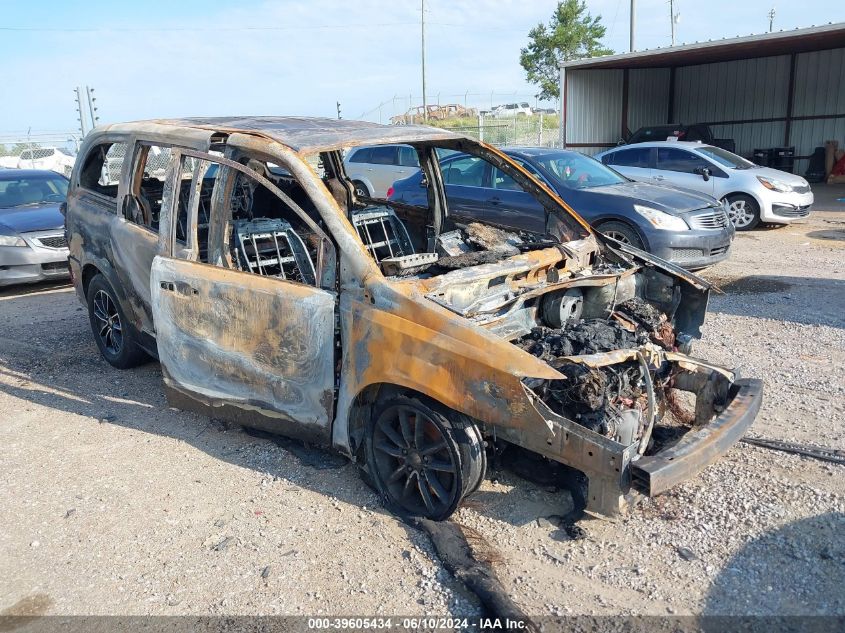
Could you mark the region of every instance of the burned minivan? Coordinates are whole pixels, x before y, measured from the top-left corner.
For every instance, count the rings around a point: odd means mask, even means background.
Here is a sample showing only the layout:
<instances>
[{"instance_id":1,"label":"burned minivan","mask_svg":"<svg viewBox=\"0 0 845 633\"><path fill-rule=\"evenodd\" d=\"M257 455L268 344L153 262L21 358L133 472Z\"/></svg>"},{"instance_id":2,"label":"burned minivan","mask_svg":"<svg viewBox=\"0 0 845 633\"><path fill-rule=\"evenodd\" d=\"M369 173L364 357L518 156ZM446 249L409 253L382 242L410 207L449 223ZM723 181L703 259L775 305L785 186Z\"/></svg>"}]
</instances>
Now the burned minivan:
<instances>
[{"instance_id":1,"label":"burned minivan","mask_svg":"<svg viewBox=\"0 0 845 633\"><path fill-rule=\"evenodd\" d=\"M407 513L443 520L482 483L489 452L521 449L584 474L588 511L615 515L642 495L655 495L692 476L726 452L752 423L762 401L762 383L689 355L706 313L709 285L692 274L592 231L559 197L517 163L489 145L440 129L294 117L248 117L145 121L99 127L87 136L72 175L66 222L75 291L88 308L95 341L107 362L127 369L150 356L159 358L170 404L246 425L331 446L354 460L390 506ZM406 147L417 154L428 204L418 207L360 195L344 171L343 152L355 146L380 144ZM512 183L507 193L455 216L444 186L487 164ZM520 197L539 201L545 211L531 221L533 232L508 230L490 220L518 210ZM442 174L437 155L450 149L468 157Z\"/></svg>"}]
</instances>

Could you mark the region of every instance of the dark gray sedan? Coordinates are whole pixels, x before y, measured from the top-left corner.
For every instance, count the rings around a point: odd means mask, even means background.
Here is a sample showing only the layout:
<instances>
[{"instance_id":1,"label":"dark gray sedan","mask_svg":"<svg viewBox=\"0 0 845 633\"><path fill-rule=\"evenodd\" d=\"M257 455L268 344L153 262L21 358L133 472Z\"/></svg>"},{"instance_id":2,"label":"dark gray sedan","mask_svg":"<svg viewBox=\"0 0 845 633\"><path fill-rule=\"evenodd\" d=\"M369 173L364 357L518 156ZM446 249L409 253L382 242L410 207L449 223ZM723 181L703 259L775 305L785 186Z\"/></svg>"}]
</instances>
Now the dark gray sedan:
<instances>
[{"instance_id":1,"label":"dark gray sedan","mask_svg":"<svg viewBox=\"0 0 845 633\"><path fill-rule=\"evenodd\" d=\"M0 171L0 286L65 278L69 277L68 251L64 230L64 218L59 208L66 200L68 180L53 171L8 169Z\"/></svg>"},{"instance_id":2,"label":"dark gray sedan","mask_svg":"<svg viewBox=\"0 0 845 633\"><path fill-rule=\"evenodd\" d=\"M546 148L511 148L504 151L552 189L581 216L604 234L689 269L700 269L727 258L734 234L734 229L722 204L710 197L693 191L632 181L595 160L576 152ZM486 161L467 155L454 155L441 159L441 165L450 213L457 220L464 216L512 228L541 232L545 231L545 211L530 195L522 191L511 178ZM389 198L412 204L425 204L426 192L421 182L421 173L396 182L389 192Z\"/></svg>"}]
</instances>

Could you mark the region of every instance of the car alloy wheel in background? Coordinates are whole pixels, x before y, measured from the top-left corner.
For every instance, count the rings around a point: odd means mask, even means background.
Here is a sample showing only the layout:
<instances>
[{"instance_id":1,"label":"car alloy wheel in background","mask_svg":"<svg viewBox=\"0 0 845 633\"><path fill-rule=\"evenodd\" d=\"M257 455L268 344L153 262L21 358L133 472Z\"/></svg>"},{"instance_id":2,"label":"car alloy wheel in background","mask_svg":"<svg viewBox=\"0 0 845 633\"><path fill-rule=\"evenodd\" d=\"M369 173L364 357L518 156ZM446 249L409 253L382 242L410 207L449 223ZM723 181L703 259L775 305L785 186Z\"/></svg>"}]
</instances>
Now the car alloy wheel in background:
<instances>
[{"instance_id":1,"label":"car alloy wheel in background","mask_svg":"<svg viewBox=\"0 0 845 633\"><path fill-rule=\"evenodd\" d=\"M756 204L750 197L741 195L727 197L727 211L729 219L737 230L750 230L757 226L759 222L759 211Z\"/></svg>"}]
</instances>

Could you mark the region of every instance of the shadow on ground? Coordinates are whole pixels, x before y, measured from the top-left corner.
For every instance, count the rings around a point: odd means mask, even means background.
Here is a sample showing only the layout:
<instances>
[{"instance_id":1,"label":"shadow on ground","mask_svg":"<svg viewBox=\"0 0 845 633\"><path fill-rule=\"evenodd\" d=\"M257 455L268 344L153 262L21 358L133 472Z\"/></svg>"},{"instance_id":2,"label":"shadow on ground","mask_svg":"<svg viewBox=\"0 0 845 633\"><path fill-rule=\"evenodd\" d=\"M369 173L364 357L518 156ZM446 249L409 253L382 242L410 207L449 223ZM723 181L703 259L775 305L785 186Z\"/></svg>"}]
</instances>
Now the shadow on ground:
<instances>
[{"instance_id":1,"label":"shadow on ground","mask_svg":"<svg viewBox=\"0 0 845 633\"><path fill-rule=\"evenodd\" d=\"M845 230L841 229L828 229L826 230L818 230L807 233L807 237L818 239L837 241L845 241Z\"/></svg>"},{"instance_id":2,"label":"shadow on ground","mask_svg":"<svg viewBox=\"0 0 845 633\"><path fill-rule=\"evenodd\" d=\"M54 290L62 290L70 288L70 281L59 281L57 282L51 282L28 285L20 285L0 287L0 299L10 299L23 296L48 293Z\"/></svg>"},{"instance_id":3,"label":"shadow on ground","mask_svg":"<svg viewBox=\"0 0 845 633\"><path fill-rule=\"evenodd\" d=\"M708 593L702 616L730 615L751 616L817 616L821 614L836 614L841 624L845 624L845 541L841 538L845 531L845 513L828 513L800 520L764 534L746 545L730 559L715 579ZM838 628L830 628L834 623L832 618L820 618L821 630L843 630ZM725 629L709 628L704 617L704 631ZM782 630L774 627L767 630Z\"/></svg>"}]
</instances>

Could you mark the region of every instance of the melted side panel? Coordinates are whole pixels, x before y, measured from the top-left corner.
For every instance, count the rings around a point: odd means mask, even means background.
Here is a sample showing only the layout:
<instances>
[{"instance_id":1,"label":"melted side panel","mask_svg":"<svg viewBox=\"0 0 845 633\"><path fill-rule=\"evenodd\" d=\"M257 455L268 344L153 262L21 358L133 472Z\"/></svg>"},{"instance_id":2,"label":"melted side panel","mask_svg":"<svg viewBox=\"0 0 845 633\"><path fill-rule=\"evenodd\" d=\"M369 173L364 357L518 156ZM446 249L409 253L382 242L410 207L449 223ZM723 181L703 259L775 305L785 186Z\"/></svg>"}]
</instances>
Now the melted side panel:
<instances>
[{"instance_id":1,"label":"melted side panel","mask_svg":"<svg viewBox=\"0 0 845 633\"><path fill-rule=\"evenodd\" d=\"M334 351L335 297L333 293L299 284L181 260L157 257L153 264L151 287L160 359L165 368L168 386L189 394L205 405L220 407L226 405L280 419L278 432L285 433L286 423L292 421L309 428L307 435L328 437L334 397ZM222 417L227 407L219 409Z\"/></svg>"},{"instance_id":2,"label":"melted side panel","mask_svg":"<svg viewBox=\"0 0 845 633\"><path fill-rule=\"evenodd\" d=\"M548 426L533 406L519 379L525 376L560 378L560 374L549 366L498 337L433 303L407 287L373 283L366 292L345 291L342 295L340 311L343 331L343 369L333 441L338 449L348 451L348 414L353 400L365 387L375 384L391 384L419 391L447 406L488 424L516 428L546 436L549 432Z\"/></svg>"},{"instance_id":3,"label":"melted side panel","mask_svg":"<svg viewBox=\"0 0 845 633\"><path fill-rule=\"evenodd\" d=\"M133 324L140 331L154 333L154 329L150 299L150 269L158 247L158 235L150 230L127 221L119 216L112 216L110 225L112 260L120 282L127 295L135 320Z\"/></svg>"}]
</instances>

